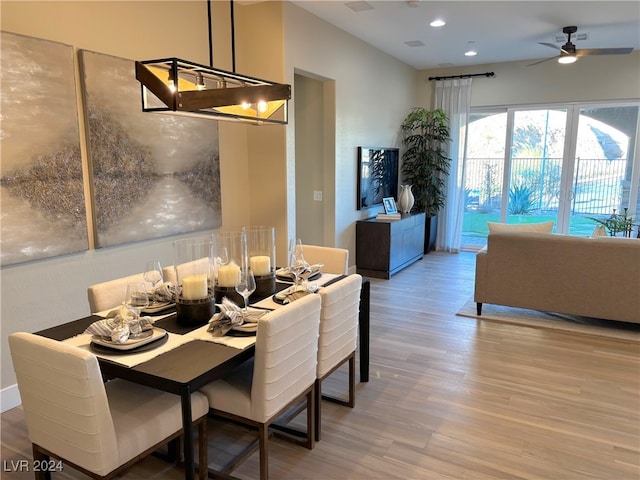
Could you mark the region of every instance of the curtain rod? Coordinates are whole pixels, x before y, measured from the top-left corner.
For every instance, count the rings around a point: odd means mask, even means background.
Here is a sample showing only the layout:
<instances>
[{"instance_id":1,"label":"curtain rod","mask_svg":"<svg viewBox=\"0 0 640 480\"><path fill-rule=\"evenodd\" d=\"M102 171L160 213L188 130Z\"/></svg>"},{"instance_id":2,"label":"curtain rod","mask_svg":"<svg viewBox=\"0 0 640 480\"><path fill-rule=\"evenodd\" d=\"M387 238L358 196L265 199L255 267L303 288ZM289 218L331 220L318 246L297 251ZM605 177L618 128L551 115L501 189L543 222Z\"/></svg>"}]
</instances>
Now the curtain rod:
<instances>
[{"instance_id":1,"label":"curtain rod","mask_svg":"<svg viewBox=\"0 0 640 480\"><path fill-rule=\"evenodd\" d=\"M446 76L442 76L430 77L429 76L428 81L435 80L460 79L465 78L477 77L481 76L486 77L491 77L495 76L495 72L484 72L486 73L468 74L458 75Z\"/></svg>"}]
</instances>

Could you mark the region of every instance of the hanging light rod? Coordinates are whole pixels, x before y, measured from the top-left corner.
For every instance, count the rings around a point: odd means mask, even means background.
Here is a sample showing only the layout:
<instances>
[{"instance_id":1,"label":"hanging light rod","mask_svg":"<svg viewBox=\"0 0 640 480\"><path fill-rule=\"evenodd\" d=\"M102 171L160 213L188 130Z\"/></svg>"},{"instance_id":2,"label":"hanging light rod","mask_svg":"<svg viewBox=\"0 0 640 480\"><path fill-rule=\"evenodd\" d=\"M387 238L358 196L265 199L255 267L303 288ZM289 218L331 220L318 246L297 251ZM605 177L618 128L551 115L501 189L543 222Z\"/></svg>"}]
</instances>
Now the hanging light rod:
<instances>
[{"instance_id":1,"label":"hanging light rod","mask_svg":"<svg viewBox=\"0 0 640 480\"><path fill-rule=\"evenodd\" d=\"M233 0L230 1L231 41L233 64L233 72L213 68L211 1L207 0L210 67L178 58L168 58L135 62L136 79L141 83L142 107L143 112L170 112L184 115L232 120L260 124L266 123L279 124L288 124L288 102L291 98L291 85L276 83L235 73L235 25Z\"/></svg>"},{"instance_id":2,"label":"hanging light rod","mask_svg":"<svg viewBox=\"0 0 640 480\"><path fill-rule=\"evenodd\" d=\"M142 84L142 111L147 112L173 112L191 115L213 117L256 123L287 123L287 104L291 96L291 85L275 83L218 69L176 58L166 58L157 60L135 61L136 79Z\"/></svg>"},{"instance_id":3,"label":"hanging light rod","mask_svg":"<svg viewBox=\"0 0 640 480\"><path fill-rule=\"evenodd\" d=\"M437 80L458 79L476 77L491 77L495 76L495 72L484 72L486 73L468 74L459 75L445 76L441 76L429 77L428 80L430 81L434 80L439 81Z\"/></svg>"}]
</instances>

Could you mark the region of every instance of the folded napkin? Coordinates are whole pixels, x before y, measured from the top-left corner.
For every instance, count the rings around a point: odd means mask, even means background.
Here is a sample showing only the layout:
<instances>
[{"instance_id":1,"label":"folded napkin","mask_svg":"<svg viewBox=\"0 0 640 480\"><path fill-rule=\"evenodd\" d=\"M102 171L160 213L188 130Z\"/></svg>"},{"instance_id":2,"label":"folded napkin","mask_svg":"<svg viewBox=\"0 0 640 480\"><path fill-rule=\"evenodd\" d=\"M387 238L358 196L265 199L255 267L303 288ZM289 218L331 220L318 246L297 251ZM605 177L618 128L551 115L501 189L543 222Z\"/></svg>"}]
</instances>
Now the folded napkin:
<instances>
[{"instance_id":1,"label":"folded napkin","mask_svg":"<svg viewBox=\"0 0 640 480\"><path fill-rule=\"evenodd\" d=\"M304 285L294 286L290 287L279 292L274 295L274 300L278 303L285 305L290 303L307 295L310 293L314 293L318 289L316 284L309 286Z\"/></svg>"},{"instance_id":2,"label":"folded napkin","mask_svg":"<svg viewBox=\"0 0 640 480\"><path fill-rule=\"evenodd\" d=\"M115 310L109 313L110 316L113 312L118 312L113 316L94 322L83 332L88 334L97 335L101 337L110 338L113 342L121 344L126 342L132 336L138 335L144 331L149 330L153 328L153 319L149 317L141 317L137 320L134 320L127 308L123 305L119 310Z\"/></svg>"},{"instance_id":3,"label":"folded napkin","mask_svg":"<svg viewBox=\"0 0 640 480\"><path fill-rule=\"evenodd\" d=\"M175 285L169 282L160 285L148 293L150 303L175 303L176 295L176 290Z\"/></svg>"},{"instance_id":4,"label":"folded napkin","mask_svg":"<svg viewBox=\"0 0 640 480\"><path fill-rule=\"evenodd\" d=\"M212 333L213 337L220 337L225 335L233 328L248 323L257 323L260 317L269 312L265 311L256 312L248 310L245 318L242 314L242 309L226 297L223 297L221 304L216 304L220 311L212 316L207 331Z\"/></svg>"}]
</instances>

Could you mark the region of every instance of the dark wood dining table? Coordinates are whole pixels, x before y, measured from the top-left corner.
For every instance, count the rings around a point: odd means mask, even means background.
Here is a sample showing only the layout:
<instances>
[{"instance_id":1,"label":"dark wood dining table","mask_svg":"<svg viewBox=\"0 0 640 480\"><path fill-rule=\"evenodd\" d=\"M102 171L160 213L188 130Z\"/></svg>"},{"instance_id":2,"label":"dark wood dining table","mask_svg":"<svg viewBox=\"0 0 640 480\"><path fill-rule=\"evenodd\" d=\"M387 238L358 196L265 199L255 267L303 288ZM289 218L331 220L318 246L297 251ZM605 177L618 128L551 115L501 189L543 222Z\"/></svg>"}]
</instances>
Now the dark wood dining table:
<instances>
[{"instance_id":1,"label":"dark wood dining table","mask_svg":"<svg viewBox=\"0 0 640 480\"><path fill-rule=\"evenodd\" d=\"M252 346L243 350L204 340L193 340L161 354L140 364L131 367L97 356L104 378L120 378L181 396L182 415L184 431L183 450L184 456L185 478L191 480L195 478L196 467L194 459L194 448L190 394L209 383L225 376L240 364L253 357L255 348ZM368 279L363 278L360 302L359 333L360 382L369 382L369 319L370 283ZM92 323L103 318L95 314L54 327L35 332L39 335L61 341L82 333ZM199 327L179 324L175 314L156 320L154 325L173 333L183 335ZM283 289L290 285L277 283L277 289Z\"/></svg>"}]
</instances>

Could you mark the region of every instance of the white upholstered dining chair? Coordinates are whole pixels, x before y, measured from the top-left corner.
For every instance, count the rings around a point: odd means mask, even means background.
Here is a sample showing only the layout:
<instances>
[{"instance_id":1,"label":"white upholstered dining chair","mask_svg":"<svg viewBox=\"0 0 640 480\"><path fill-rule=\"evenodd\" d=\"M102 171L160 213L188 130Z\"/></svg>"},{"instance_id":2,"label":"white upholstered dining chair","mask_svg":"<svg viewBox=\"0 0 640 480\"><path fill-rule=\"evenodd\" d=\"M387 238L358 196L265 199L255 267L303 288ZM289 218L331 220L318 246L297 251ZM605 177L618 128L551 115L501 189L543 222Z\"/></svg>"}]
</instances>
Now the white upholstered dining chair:
<instances>
[{"instance_id":1,"label":"white upholstered dining chair","mask_svg":"<svg viewBox=\"0 0 640 480\"><path fill-rule=\"evenodd\" d=\"M316 398L315 405L316 410L315 417L315 438L319 442L321 427L321 399L353 408L355 404L355 353L357 345L357 337L359 317L359 307L362 278L360 274L353 274L319 290L322 303L321 308L318 350L317 377L315 391ZM348 376L349 380L347 400L322 394L322 381L348 361Z\"/></svg>"},{"instance_id":2,"label":"white upholstered dining chair","mask_svg":"<svg viewBox=\"0 0 640 480\"><path fill-rule=\"evenodd\" d=\"M209 399L210 413L215 417L225 418L257 428L260 460L260 479L268 479L268 448L269 426L276 419L290 406L306 399L307 423L306 440L301 444L310 449L314 447L314 393L316 374L318 339L321 300L318 295L310 294L284 307L275 310L263 316L258 322L254 359L243 364L226 377L206 385L200 390ZM219 473L226 475L235 467L235 463L231 463ZM255 442L238 458L245 458L255 447Z\"/></svg>"},{"instance_id":3,"label":"white upholstered dining chair","mask_svg":"<svg viewBox=\"0 0 640 480\"><path fill-rule=\"evenodd\" d=\"M118 307L123 301L126 294L127 284L135 282L146 282L143 277L143 273L132 275L96 284L89 286L87 291L90 311L94 313Z\"/></svg>"},{"instance_id":4,"label":"white upholstered dining chair","mask_svg":"<svg viewBox=\"0 0 640 480\"><path fill-rule=\"evenodd\" d=\"M348 274L348 269L349 251L341 248L310 245L305 244L303 247L303 254L306 261L310 264L323 264L322 272L336 274L340 275L344 274Z\"/></svg>"},{"instance_id":5,"label":"white upholstered dining chair","mask_svg":"<svg viewBox=\"0 0 640 480\"><path fill-rule=\"evenodd\" d=\"M19 332L9 335L9 343L34 459L43 462L53 457L93 478L106 479L115 476L158 448L183 434L180 396L117 379L103 383L97 358L91 352L31 333ZM207 421L208 403L205 396L197 392L192 395L192 415L199 427L199 475L201 479L207 478Z\"/></svg>"}]
</instances>

